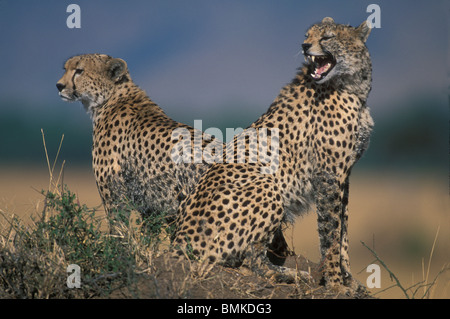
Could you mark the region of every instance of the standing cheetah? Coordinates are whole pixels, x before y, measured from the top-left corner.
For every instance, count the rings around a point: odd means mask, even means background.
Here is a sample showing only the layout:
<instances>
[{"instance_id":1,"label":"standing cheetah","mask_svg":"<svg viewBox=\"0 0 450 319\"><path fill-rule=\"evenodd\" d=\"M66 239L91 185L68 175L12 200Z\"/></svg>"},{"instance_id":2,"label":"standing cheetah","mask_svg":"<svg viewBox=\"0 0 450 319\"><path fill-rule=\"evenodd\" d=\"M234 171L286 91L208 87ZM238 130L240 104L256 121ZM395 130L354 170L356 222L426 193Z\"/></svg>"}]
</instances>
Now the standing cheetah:
<instances>
[{"instance_id":1,"label":"standing cheetah","mask_svg":"<svg viewBox=\"0 0 450 319\"><path fill-rule=\"evenodd\" d=\"M240 266L247 256L258 254L264 259L270 242L282 239L280 228L283 222L292 222L295 217L307 211L312 204L316 206L323 270L323 279L328 287L346 290L358 288L359 284L351 276L349 263L347 230L348 212L349 176L352 168L367 147L373 123L366 102L371 86L371 60L365 44L371 29L366 21L356 28L335 23L332 18L324 18L321 23L313 25L308 31L302 47L306 62L291 83L284 87L266 112L246 130L269 130L272 138L265 146L271 150L266 154L261 154L260 149L250 143L238 145L239 135L227 146L226 153L244 151L246 158L245 163L229 162L213 164L201 178L194 191L181 203L177 217L174 241L179 248L178 255L187 251L206 264L220 263L231 266Z\"/></svg>"},{"instance_id":2,"label":"standing cheetah","mask_svg":"<svg viewBox=\"0 0 450 319\"><path fill-rule=\"evenodd\" d=\"M102 54L87 54L72 57L66 61L64 67L65 73L56 85L62 99L68 101L81 101L93 122L93 167L99 192L109 215L129 205L145 216L163 212L170 218L175 213L182 198L186 197L202 174L215 158L204 158L199 163L192 160L196 149L223 147L221 143L186 125L177 122L168 117L160 107L150 100L146 93L132 81L125 61ZM179 145L194 149L189 158L177 158L174 154L174 145ZM176 134L177 129L183 129L190 135ZM199 139L190 139L196 135L201 134Z\"/></svg>"}]
</instances>

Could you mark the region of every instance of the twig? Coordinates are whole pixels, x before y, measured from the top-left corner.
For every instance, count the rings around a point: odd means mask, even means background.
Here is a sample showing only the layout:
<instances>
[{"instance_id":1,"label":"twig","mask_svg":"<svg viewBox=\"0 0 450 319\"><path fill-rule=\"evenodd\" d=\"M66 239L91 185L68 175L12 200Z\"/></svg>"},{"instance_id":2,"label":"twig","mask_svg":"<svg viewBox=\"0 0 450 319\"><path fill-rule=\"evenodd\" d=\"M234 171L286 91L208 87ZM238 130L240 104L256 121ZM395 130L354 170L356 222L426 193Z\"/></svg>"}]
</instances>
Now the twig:
<instances>
[{"instance_id":1,"label":"twig","mask_svg":"<svg viewBox=\"0 0 450 319\"><path fill-rule=\"evenodd\" d=\"M375 293L373 293L373 297L374 296L381 293L386 291L392 288L397 286L397 284L394 284L390 286Z\"/></svg>"},{"instance_id":2,"label":"twig","mask_svg":"<svg viewBox=\"0 0 450 319\"><path fill-rule=\"evenodd\" d=\"M59 157L59 155L62 145L64 138L64 134L62 134L62 135L58 149L52 168L52 172L54 171L58 157Z\"/></svg>"},{"instance_id":3,"label":"twig","mask_svg":"<svg viewBox=\"0 0 450 319\"><path fill-rule=\"evenodd\" d=\"M434 250L439 233L440 227L440 223L438 226L434 240L430 254L429 260L428 263L427 272L425 280L425 284L426 282L427 284L429 275L431 262L433 255ZM429 287L425 292L425 288L424 286L425 295L429 289Z\"/></svg>"},{"instance_id":4,"label":"twig","mask_svg":"<svg viewBox=\"0 0 450 319\"><path fill-rule=\"evenodd\" d=\"M430 290L435 284L439 276L443 273L450 270L450 265L447 264L446 266L445 264L439 272L434 279L432 283L428 284L425 284L424 287L427 286L429 286L428 287L423 296L424 297L428 295Z\"/></svg>"},{"instance_id":5,"label":"twig","mask_svg":"<svg viewBox=\"0 0 450 319\"><path fill-rule=\"evenodd\" d=\"M366 247L374 256L380 263L388 272L390 276L390 277L394 279L397 285L402 291L405 295L407 299L410 299L410 297L407 292L401 284L399 280L395 275L387 266L378 256L376 253L363 242L361 240L362 245Z\"/></svg>"},{"instance_id":6,"label":"twig","mask_svg":"<svg viewBox=\"0 0 450 319\"><path fill-rule=\"evenodd\" d=\"M50 166L50 163L47 150L45 139L45 135L43 130L41 127L41 134L42 136L44 149L47 163L48 169L49 170L50 180L49 189L51 188L52 174L52 170Z\"/></svg>"},{"instance_id":7,"label":"twig","mask_svg":"<svg viewBox=\"0 0 450 319\"><path fill-rule=\"evenodd\" d=\"M62 146L64 138L64 134L62 134L62 135L58 149L57 153L53 162L53 164L51 167L49 158L46 144L45 135L43 130L41 127L41 132L46 159L50 177L49 185L48 190L51 191L52 187L52 183L54 182L53 178L53 174L55 169L56 163L58 159ZM60 174L56 183L54 187L55 187L55 191L57 191L57 188L65 162L63 162L63 164L61 168Z\"/></svg>"}]
</instances>

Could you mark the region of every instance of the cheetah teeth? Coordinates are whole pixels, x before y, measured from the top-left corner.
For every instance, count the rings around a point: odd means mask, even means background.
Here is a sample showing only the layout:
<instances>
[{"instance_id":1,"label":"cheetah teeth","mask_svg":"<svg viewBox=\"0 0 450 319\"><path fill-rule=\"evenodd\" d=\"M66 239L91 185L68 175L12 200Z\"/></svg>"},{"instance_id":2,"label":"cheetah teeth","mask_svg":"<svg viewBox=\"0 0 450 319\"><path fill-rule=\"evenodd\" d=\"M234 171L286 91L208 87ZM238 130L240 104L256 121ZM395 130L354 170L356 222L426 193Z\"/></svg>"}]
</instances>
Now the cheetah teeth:
<instances>
[{"instance_id":1,"label":"cheetah teeth","mask_svg":"<svg viewBox=\"0 0 450 319\"><path fill-rule=\"evenodd\" d=\"M309 74L315 79L317 79L321 78L322 74L326 73L331 67L333 65L329 62L323 66L319 68L315 68L314 73Z\"/></svg>"}]
</instances>

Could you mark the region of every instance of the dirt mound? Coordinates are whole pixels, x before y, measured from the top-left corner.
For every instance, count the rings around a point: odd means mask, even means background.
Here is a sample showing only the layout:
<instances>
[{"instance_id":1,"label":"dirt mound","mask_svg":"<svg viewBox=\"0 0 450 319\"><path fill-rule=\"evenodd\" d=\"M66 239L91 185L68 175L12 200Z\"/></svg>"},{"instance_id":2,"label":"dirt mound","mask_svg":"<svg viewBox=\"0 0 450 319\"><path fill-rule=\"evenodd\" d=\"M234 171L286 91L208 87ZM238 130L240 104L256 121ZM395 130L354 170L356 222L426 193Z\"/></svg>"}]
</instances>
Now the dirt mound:
<instances>
[{"instance_id":1,"label":"dirt mound","mask_svg":"<svg viewBox=\"0 0 450 319\"><path fill-rule=\"evenodd\" d=\"M152 269L146 272L134 285L119 289L110 294L108 298L134 298L153 299L157 298L166 299L287 299L313 299L336 298L371 298L367 295L362 293L350 296L330 291L320 284L319 265L308 260L301 256L292 256L287 258L285 266L308 272L313 279L310 283L301 280L291 283L276 282L275 280L261 277L256 275L245 267L236 269L219 266L215 266L206 276L200 278L193 275L190 262L175 260L163 255L154 260Z\"/></svg>"}]
</instances>

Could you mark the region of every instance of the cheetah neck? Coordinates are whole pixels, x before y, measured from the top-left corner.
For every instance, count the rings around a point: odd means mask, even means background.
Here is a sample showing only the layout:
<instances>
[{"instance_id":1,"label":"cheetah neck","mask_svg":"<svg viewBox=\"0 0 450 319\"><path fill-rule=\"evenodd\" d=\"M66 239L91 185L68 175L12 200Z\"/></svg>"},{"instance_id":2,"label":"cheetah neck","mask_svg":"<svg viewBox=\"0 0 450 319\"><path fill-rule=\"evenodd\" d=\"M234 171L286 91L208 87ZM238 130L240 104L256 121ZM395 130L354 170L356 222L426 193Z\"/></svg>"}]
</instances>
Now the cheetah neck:
<instances>
[{"instance_id":1,"label":"cheetah neck","mask_svg":"<svg viewBox=\"0 0 450 319\"><path fill-rule=\"evenodd\" d=\"M361 102L366 103L368 95L371 89L371 78L369 74L364 74L360 73L362 74L358 74L351 76L345 76L339 77L333 80L335 87L341 91L356 95Z\"/></svg>"},{"instance_id":2,"label":"cheetah neck","mask_svg":"<svg viewBox=\"0 0 450 319\"><path fill-rule=\"evenodd\" d=\"M96 110L104 103L103 99L102 101L96 101L91 98L87 96L82 96L81 99L81 101L86 111L92 120L94 120L96 116Z\"/></svg>"},{"instance_id":3,"label":"cheetah neck","mask_svg":"<svg viewBox=\"0 0 450 319\"><path fill-rule=\"evenodd\" d=\"M109 99L100 104L96 104L85 106L89 113L91 114L94 124L112 113L120 112L120 111L131 114L137 114L144 111L148 114L153 113L160 116L166 116L163 110L149 98L145 91L143 90L137 85L131 81L128 81L117 85Z\"/></svg>"}]
</instances>

